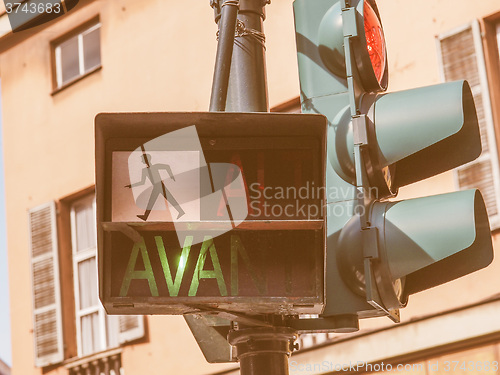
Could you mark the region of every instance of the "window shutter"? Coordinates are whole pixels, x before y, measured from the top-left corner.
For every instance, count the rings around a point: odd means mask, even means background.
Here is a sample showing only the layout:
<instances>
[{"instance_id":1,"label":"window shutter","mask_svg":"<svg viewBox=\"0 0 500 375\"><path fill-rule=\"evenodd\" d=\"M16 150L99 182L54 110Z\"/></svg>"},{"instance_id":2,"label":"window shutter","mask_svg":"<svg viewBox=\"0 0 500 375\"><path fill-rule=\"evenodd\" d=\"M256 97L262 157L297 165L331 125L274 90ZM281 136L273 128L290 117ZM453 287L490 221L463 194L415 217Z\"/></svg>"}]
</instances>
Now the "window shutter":
<instances>
[{"instance_id":1,"label":"window shutter","mask_svg":"<svg viewBox=\"0 0 500 375\"><path fill-rule=\"evenodd\" d=\"M64 358L63 349L61 306L59 271L55 204L52 202L29 210L30 249L33 299L34 329L35 365L41 367L61 362Z\"/></svg>"},{"instance_id":2,"label":"window shutter","mask_svg":"<svg viewBox=\"0 0 500 375\"><path fill-rule=\"evenodd\" d=\"M466 79L470 84L476 106L480 129L482 148L482 155L474 161L456 169L455 174L457 184L460 190L479 188L484 198L492 229L500 227L500 181L497 151L488 85L486 74L482 44L479 23L476 21L450 33L438 37L438 48L440 52L442 80L447 81Z\"/></svg>"},{"instance_id":3,"label":"window shutter","mask_svg":"<svg viewBox=\"0 0 500 375\"><path fill-rule=\"evenodd\" d=\"M144 326L144 316L124 315L119 317L119 343L121 344L138 339L143 338L145 333Z\"/></svg>"}]
</instances>

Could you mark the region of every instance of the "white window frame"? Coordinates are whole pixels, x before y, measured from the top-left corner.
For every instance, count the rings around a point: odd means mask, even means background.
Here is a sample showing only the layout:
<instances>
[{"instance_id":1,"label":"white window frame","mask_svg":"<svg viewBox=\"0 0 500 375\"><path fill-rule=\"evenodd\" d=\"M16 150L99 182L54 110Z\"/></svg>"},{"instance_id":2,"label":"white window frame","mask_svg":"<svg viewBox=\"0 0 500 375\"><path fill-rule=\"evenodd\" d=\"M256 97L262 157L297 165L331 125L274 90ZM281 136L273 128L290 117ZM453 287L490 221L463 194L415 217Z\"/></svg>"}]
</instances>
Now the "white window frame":
<instances>
[{"instance_id":1,"label":"white window frame","mask_svg":"<svg viewBox=\"0 0 500 375\"><path fill-rule=\"evenodd\" d=\"M493 217L490 217L490 225L492 230L500 228L500 168L498 156L498 146L496 143L496 135L492 110L492 105L490 97L490 91L485 62L481 31L479 21L476 20L472 22L472 26L476 51L477 62L481 85L484 90L483 95L483 105L485 113L486 127L488 138L489 154L488 156L492 166L493 181L497 199L497 215ZM456 181L458 186L458 177L455 173ZM476 161L480 161L479 157Z\"/></svg>"},{"instance_id":2,"label":"white window frame","mask_svg":"<svg viewBox=\"0 0 500 375\"><path fill-rule=\"evenodd\" d=\"M97 23L87 28L78 34L59 42L55 48L55 60L56 80L57 88L60 88L72 82L82 76L96 69L101 66L101 63L95 66L89 67L85 67L84 59L83 40L84 36L101 27L101 23L97 21ZM62 73L61 50L61 45L74 38L77 38L78 52L79 71L79 75L73 78L66 82L63 82ZM99 42L99 48L100 46L100 40Z\"/></svg>"},{"instance_id":3,"label":"white window frame","mask_svg":"<svg viewBox=\"0 0 500 375\"><path fill-rule=\"evenodd\" d=\"M92 353L84 353L88 355L116 348L128 342L143 338L145 334L144 317L131 315L122 316L116 315L107 315L103 306L100 300L98 300L97 306L81 310L80 305L79 272L78 264L83 261L93 258L97 259L97 238L95 242L95 247L83 250L78 252L77 247L76 208L79 205L91 204L93 213L94 221L96 217L96 204L95 195L89 195L72 203L70 214L72 243L73 284L75 303L75 318L78 356L83 357L81 317L97 312L100 335L99 340L99 347ZM134 327L123 330L123 325L129 319L136 319ZM96 282L96 288L98 289L98 282ZM95 294L98 295L97 289ZM97 236L96 232L93 233Z\"/></svg>"},{"instance_id":4,"label":"white window frame","mask_svg":"<svg viewBox=\"0 0 500 375\"><path fill-rule=\"evenodd\" d=\"M496 26L496 37L498 49L499 54L498 58L500 59L500 21L499 21Z\"/></svg>"},{"instance_id":5,"label":"white window frame","mask_svg":"<svg viewBox=\"0 0 500 375\"><path fill-rule=\"evenodd\" d=\"M71 208L71 224L72 246L73 276L75 300L75 313L77 340L78 357L83 356L81 318L94 313L98 314L99 329L100 333L99 342L99 348L94 352L99 352L109 349L108 344L108 334L105 310L100 302L95 306L84 309L80 309L79 267L78 266L80 262L94 258L97 260L97 247L93 247L82 251L77 252L77 238L75 205L92 203L92 210L96 218L96 203L95 196L93 195L79 200L74 203ZM85 353L88 355L94 353ZM98 289L96 293L98 296ZM95 243L97 244L97 238Z\"/></svg>"},{"instance_id":6,"label":"white window frame","mask_svg":"<svg viewBox=\"0 0 500 375\"><path fill-rule=\"evenodd\" d=\"M456 190L460 190L458 173L456 171L462 168L466 168L471 165L482 161L489 160L491 164L493 184L497 199L497 215L489 217L491 231L500 228L500 169L498 155L498 146L496 143L496 137L490 97L490 92L485 63L483 46L482 42L480 25L478 20L475 20L470 23L457 27L439 35L436 39L436 43L439 59L439 72L441 81L446 82L444 67L442 61L441 40L459 33L469 28L472 28L480 86L482 90L482 96L489 151L487 155L481 154L477 159L455 169L454 174L454 182ZM500 33L500 23L497 27L497 41L500 47L499 31Z\"/></svg>"}]
</instances>

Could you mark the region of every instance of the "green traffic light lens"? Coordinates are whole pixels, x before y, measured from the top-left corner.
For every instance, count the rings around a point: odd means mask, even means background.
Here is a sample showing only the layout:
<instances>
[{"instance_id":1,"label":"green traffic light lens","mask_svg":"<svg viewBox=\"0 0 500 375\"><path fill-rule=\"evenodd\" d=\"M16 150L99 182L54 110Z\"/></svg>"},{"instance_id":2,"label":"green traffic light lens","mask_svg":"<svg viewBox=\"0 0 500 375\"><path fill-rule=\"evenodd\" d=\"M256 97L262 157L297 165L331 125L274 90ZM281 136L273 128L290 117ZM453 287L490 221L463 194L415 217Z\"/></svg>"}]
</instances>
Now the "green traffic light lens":
<instances>
[{"instance_id":1,"label":"green traffic light lens","mask_svg":"<svg viewBox=\"0 0 500 375\"><path fill-rule=\"evenodd\" d=\"M368 51L374 72L378 82L381 83L384 74L386 63L386 45L381 23L376 13L369 3L365 0L364 3L364 25L366 40L366 47Z\"/></svg>"}]
</instances>

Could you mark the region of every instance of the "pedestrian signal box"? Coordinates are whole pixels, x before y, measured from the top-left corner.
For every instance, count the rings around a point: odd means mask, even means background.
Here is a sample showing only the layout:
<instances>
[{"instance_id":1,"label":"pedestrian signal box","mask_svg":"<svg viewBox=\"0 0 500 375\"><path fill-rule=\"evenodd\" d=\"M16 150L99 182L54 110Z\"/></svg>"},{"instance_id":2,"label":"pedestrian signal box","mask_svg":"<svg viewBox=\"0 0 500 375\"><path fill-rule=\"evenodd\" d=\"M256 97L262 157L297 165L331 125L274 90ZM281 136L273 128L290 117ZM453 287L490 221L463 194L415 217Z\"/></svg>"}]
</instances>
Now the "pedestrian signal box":
<instances>
[{"instance_id":1,"label":"pedestrian signal box","mask_svg":"<svg viewBox=\"0 0 500 375\"><path fill-rule=\"evenodd\" d=\"M107 312L111 314L181 314L214 311L254 314L319 314L324 308L326 119L321 115L250 113L212 113L103 113L96 116L96 169L98 256L100 297Z\"/></svg>"}]
</instances>

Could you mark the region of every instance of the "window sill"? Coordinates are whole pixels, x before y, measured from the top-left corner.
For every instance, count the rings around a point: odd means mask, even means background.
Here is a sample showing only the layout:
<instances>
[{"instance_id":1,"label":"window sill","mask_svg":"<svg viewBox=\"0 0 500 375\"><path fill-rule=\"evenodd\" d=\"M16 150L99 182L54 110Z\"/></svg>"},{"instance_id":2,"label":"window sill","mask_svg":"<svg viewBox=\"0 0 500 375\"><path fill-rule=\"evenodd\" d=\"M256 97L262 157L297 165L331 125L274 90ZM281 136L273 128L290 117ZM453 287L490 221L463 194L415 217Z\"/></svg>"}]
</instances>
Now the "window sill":
<instances>
[{"instance_id":1,"label":"window sill","mask_svg":"<svg viewBox=\"0 0 500 375\"><path fill-rule=\"evenodd\" d=\"M101 70L102 69L102 65L100 65L82 75L77 77L70 81L55 89L51 92L52 97L53 96L69 87L83 79L96 72Z\"/></svg>"}]
</instances>

